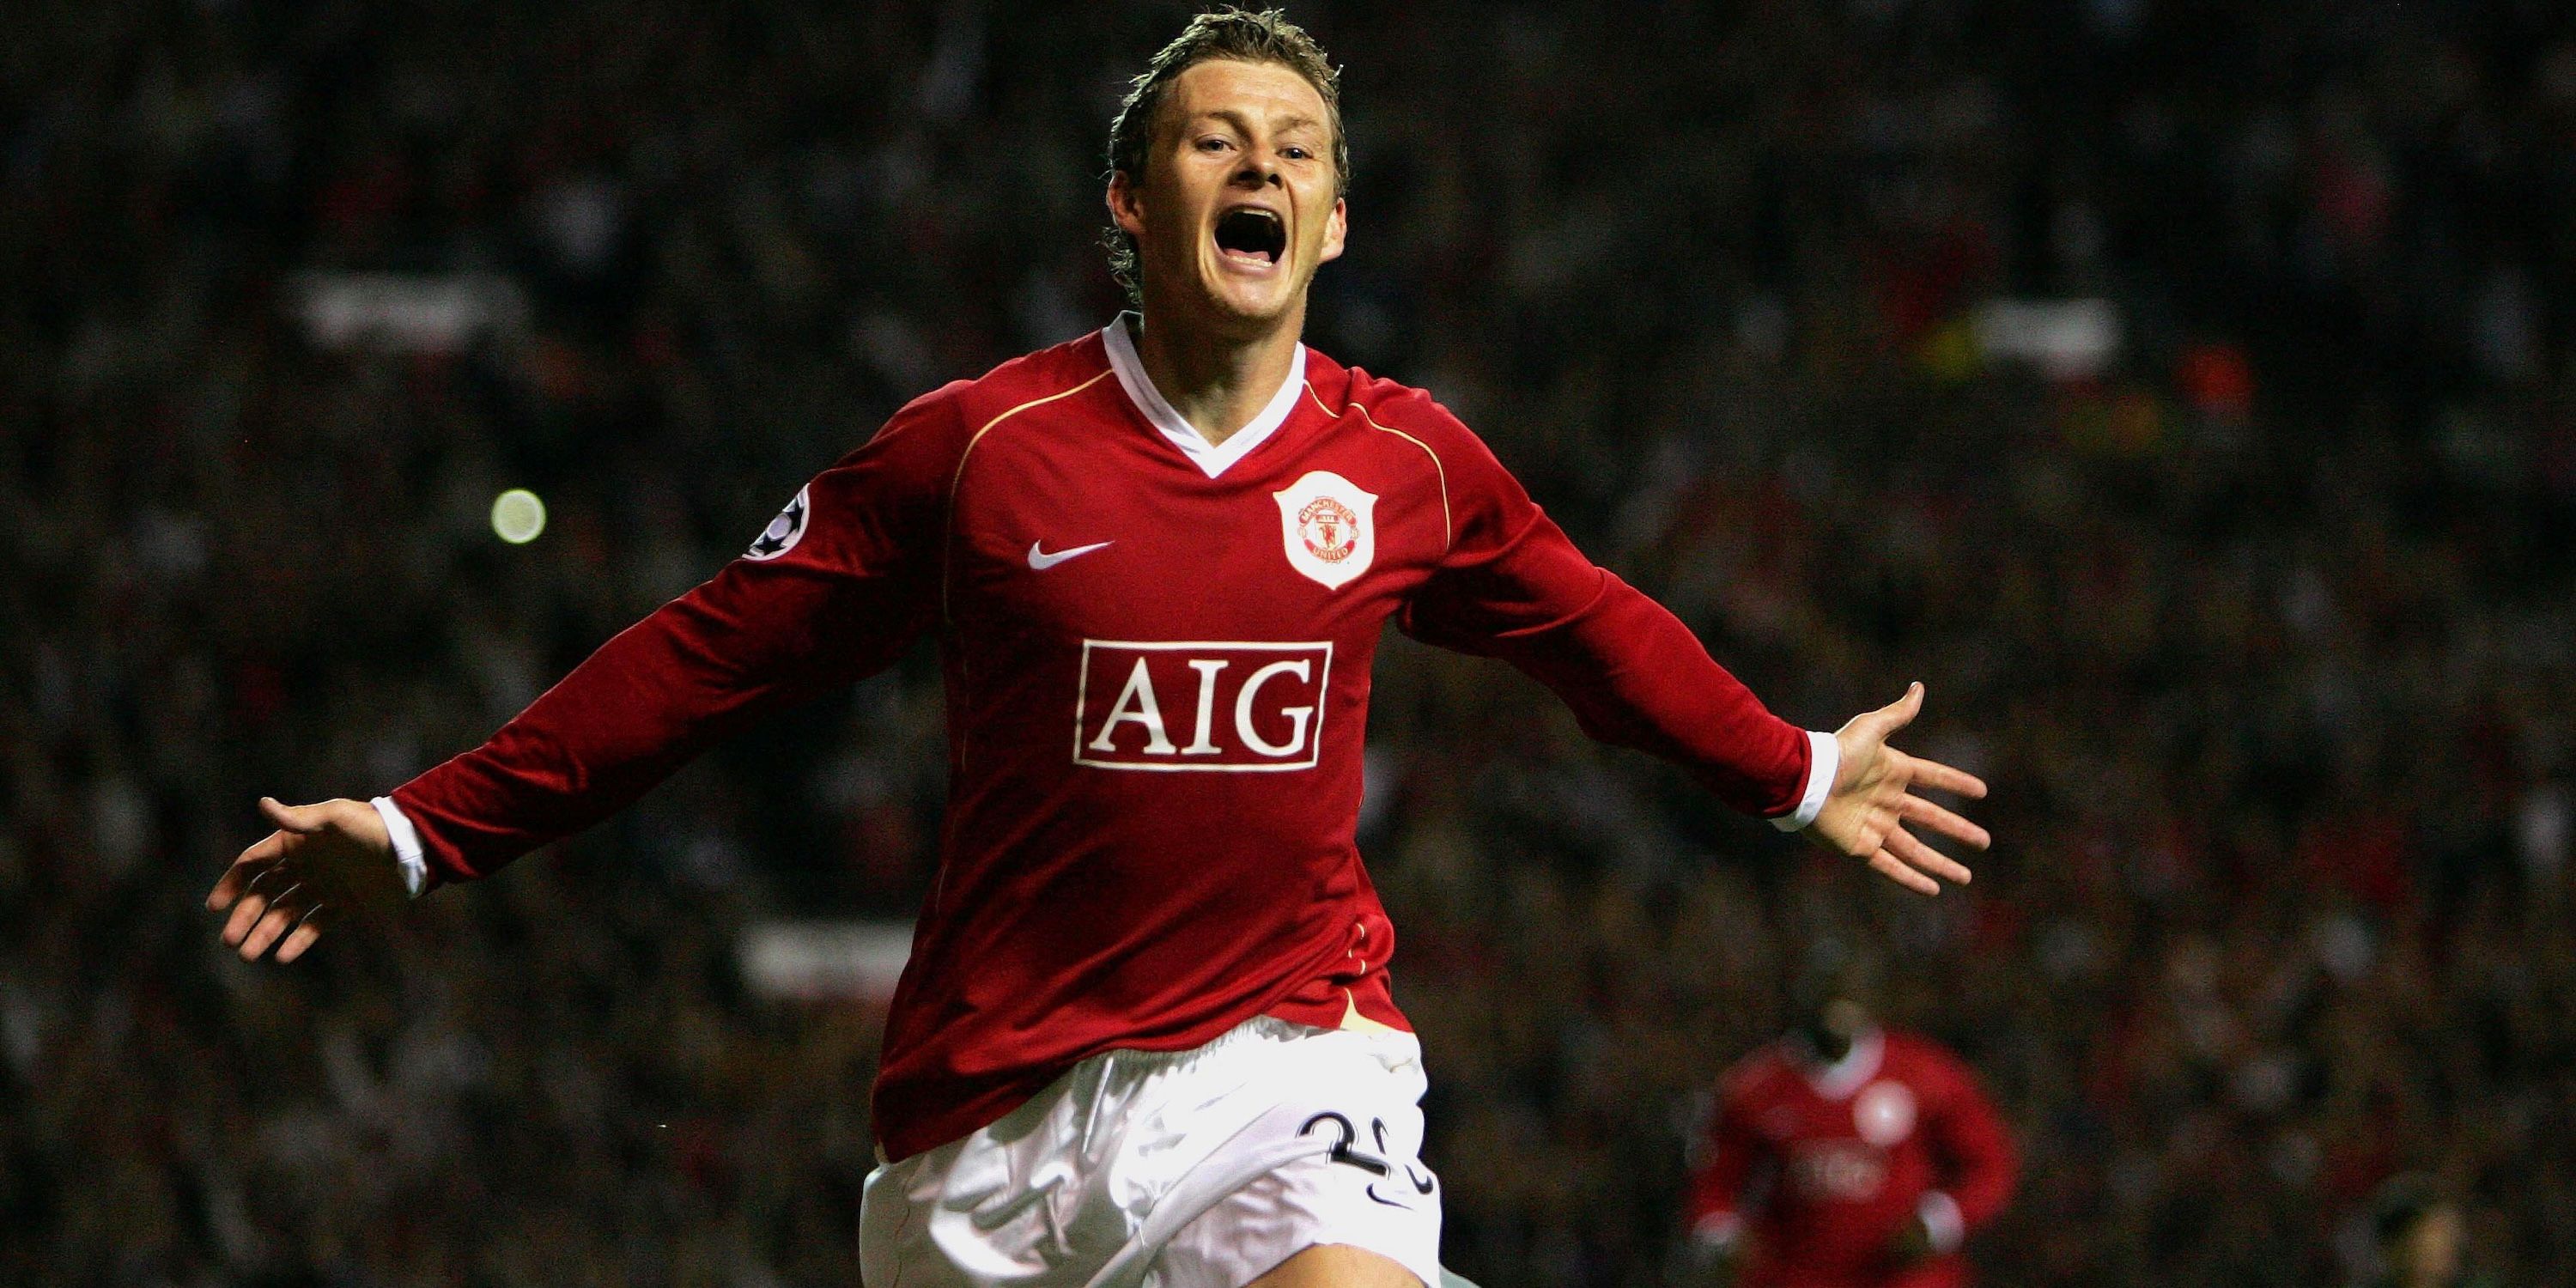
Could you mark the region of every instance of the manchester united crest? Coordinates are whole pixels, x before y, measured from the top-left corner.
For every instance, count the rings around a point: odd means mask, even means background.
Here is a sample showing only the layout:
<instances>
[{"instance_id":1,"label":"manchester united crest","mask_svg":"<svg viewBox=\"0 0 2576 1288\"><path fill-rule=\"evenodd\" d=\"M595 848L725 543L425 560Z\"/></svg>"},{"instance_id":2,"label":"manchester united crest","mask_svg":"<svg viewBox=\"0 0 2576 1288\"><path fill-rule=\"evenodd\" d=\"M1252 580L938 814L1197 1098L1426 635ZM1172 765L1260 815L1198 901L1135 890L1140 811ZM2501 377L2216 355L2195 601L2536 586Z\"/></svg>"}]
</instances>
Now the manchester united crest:
<instances>
[{"instance_id":1,"label":"manchester united crest","mask_svg":"<svg viewBox=\"0 0 2576 1288\"><path fill-rule=\"evenodd\" d=\"M1378 498L1331 471L1313 471L1273 495L1281 509L1284 551L1291 568L1330 589L1338 589L1369 569L1374 557L1373 505Z\"/></svg>"},{"instance_id":2,"label":"manchester united crest","mask_svg":"<svg viewBox=\"0 0 2576 1288\"><path fill-rule=\"evenodd\" d=\"M1913 1132L1917 1114L1917 1103L1912 1091L1904 1084L1890 1080L1881 1080L1870 1085L1859 1094L1854 1103L1854 1127L1863 1140L1881 1148L1889 1148L1902 1141Z\"/></svg>"}]
</instances>

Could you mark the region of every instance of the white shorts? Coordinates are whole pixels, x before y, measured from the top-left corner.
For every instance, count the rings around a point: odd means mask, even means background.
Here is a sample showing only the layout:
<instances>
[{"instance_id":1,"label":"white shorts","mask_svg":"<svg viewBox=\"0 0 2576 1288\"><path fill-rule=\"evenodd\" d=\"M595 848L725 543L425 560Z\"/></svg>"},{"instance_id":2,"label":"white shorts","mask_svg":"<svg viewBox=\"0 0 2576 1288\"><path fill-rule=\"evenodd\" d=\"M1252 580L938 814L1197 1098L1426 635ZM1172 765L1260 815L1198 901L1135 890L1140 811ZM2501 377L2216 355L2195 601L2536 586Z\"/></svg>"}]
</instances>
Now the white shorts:
<instances>
[{"instance_id":1,"label":"white shorts","mask_svg":"<svg viewBox=\"0 0 2576 1288\"><path fill-rule=\"evenodd\" d=\"M1425 1081L1417 1039L1400 1031L1324 1030L1261 1016L1194 1050L1170 1053L1111 1051L1085 1060L1014 1112L964 1138L872 1171L864 1188L860 1243L862 1278L868 1288L1240 1288L1307 1247L1346 1244L1387 1256L1437 1288L1440 1211L1436 1178L1419 1160Z\"/></svg>"}]
</instances>

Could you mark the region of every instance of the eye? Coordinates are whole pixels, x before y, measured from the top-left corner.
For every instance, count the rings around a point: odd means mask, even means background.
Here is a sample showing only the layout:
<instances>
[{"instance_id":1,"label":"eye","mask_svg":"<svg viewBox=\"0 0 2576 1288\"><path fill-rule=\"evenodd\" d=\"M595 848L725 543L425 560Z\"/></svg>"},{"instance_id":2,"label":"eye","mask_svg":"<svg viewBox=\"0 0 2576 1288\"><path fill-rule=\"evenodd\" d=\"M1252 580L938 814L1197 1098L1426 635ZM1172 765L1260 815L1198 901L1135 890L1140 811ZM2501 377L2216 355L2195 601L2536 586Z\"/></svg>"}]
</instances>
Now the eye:
<instances>
[{"instance_id":1,"label":"eye","mask_svg":"<svg viewBox=\"0 0 2576 1288\"><path fill-rule=\"evenodd\" d=\"M1299 145L1291 145L1283 149L1283 154L1291 159L1300 160L1312 159L1313 153L1308 149Z\"/></svg>"},{"instance_id":2,"label":"eye","mask_svg":"<svg viewBox=\"0 0 2576 1288\"><path fill-rule=\"evenodd\" d=\"M1196 144L1197 149L1202 152L1215 152L1228 149L1232 146L1230 141L1221 136L1205 136L1198 140Z\"/></svg>"}]
</instances>

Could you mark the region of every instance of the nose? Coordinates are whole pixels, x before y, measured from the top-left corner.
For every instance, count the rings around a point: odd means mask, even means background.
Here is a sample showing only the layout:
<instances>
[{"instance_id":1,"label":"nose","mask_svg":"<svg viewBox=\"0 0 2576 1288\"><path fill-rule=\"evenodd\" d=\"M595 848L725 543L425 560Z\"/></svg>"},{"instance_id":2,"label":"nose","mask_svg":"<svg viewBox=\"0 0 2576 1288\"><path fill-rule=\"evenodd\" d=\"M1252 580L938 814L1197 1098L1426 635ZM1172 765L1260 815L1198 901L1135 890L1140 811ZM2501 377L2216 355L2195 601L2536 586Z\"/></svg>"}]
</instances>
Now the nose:
<instances>
[{"instance_id":1,"label":"nose","mask_svg":"<svg viewBox=\"0 0 2576 1288\"><path fill-rule=\"evenodd\" d=\"M1249 155L1233 177L1235 185L1251 188L1272 187L1284 187L1284 174L1273 159L1262 156Z\"/></svg>"}]
</instances>

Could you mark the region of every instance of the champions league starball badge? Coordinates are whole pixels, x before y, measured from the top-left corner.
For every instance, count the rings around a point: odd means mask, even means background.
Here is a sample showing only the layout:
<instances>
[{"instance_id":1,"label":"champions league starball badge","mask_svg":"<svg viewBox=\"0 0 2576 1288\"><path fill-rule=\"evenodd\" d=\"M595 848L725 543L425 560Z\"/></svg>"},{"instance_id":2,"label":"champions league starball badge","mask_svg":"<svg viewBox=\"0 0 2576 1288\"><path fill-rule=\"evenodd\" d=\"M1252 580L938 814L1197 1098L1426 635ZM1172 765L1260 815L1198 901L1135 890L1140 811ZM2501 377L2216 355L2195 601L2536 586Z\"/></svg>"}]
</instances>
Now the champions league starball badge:
<instances>
[{"instance_id":1,"label":"champions league starball badge","mask_svg":"<svg viewBox=\"0 0 2576 1288\"><path fill-rule=\"evenodd\" d=\"M743 557L757 562L773 559L788 552L800 541L808 524L809 504L807 490L801 487L796 495L751 544Z\"/></svg>"}]
</instances>

